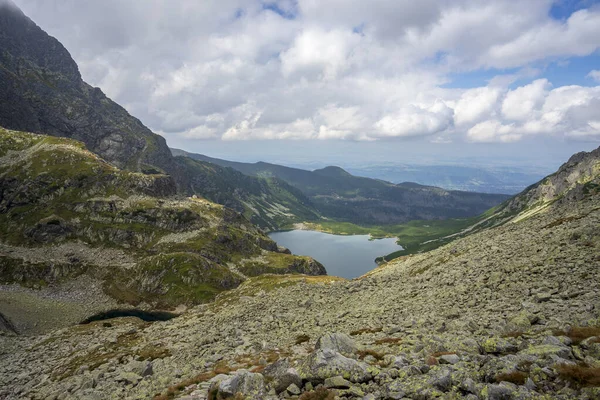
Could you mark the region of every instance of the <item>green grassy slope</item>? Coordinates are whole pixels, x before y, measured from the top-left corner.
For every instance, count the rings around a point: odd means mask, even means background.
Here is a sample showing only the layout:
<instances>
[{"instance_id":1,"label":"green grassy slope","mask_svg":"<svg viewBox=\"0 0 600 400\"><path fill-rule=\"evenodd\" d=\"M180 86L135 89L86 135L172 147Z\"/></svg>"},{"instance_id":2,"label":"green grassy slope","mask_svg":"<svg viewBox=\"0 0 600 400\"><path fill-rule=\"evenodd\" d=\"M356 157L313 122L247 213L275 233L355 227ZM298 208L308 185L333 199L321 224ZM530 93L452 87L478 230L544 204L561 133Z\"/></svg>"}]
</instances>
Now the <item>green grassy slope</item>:
<instances>
[{"instance_id":1,"label":"green grassy slope","mask_svg":"<svg viewBox=\"0 0 600 400\"><path fill-rule=\"evenodd\" d=\"M165 175L150 175L120 170L87 150L83 144L73 140L0 129L0 283L15 282L28 286L49 284L86 274L102 281L105 292L116 299L135 304L142 301L169 306L185 303L193 304L211 299L218 292L235 287L246 278L238 269L249 260L270 273L295 273L322 274L325 270L312 259L295 257L278 253L276 244L238 213L203 199L177 197L174 180Z\"/></svg>"}]
</instances>

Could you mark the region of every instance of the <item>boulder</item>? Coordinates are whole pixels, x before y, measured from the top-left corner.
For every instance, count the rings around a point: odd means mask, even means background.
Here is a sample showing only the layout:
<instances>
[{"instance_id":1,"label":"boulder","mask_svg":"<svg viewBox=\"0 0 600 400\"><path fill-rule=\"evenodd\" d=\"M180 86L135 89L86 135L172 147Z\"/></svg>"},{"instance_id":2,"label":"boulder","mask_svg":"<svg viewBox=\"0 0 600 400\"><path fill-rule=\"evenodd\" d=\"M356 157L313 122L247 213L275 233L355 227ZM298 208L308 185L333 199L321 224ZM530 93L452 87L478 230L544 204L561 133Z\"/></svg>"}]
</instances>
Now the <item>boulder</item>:
<instances>
[{"instance_id":1,"label":"boulder","mask_svg":"<svg viewBox=\"0 0 600 400\"><path fill-rule=\"evenodd\" d=\"M301 378L309 381L314 384L322 383L325 379L333 377L340 376L354 383L360 383L368 381L372 377L367 364L344 356L334 351L319 349L310 355L301 362L298 368L298 372Z\"/></svg>"},{"instance_id":2,"label":"boulder","mask_svg":"<svg viewBox=\"0 0 600 400\"><path fill-rule=\"evenodd\" d=\"M325 387L328 388L349 389L352 385L352 383L345 379L341 376L337 376L325 379L324 384Z\"/></svg>"},{"instance_id":3,"label":"boulder","mask_svg":"<svg viewBox=\"0 0 600 400\"><path fill-rule=\"evenodd\" d=\"M265 398L267 394L265 387L263 375L256 373L252 373L246 370L239 370L237 373L223 380L213 383L209 391L216 394L218 398L227 398L241 395L244 399L253 400L261 400Z\"/></svg>"},{"instance_id":4,"label":"boulder","mask_svg":"<svg viewBox=\"0 0 600 400\"><path fill-rule=\"evenodd\" d=\"M350 355L356 352L358 348L354 341L349 335L342 333L331 333L322 336L316 341L315 349L327 350L331 350L339 353L345 355Z\"/></svg>"},{"instance_id":5,"label":"boulder","mask_svg":"<svg viewBox=\"0 0 600 400\"><path fill-rule=\"evenodd\" d=\"M494 338L489 338L480 343L480 346L484 354L504 354L513 353L517 351L517 346L505 339L496 337L492 337Z\"/></svg>"},{"instance_id":6,"label":"boulder","mask_svg":"<svg viewBox=\"0 0 600 400\"><path fill-rule=\"evenodd\" d=\"M302 380L295 368L291 368L288 359L281 359L269 365L264 369L263 374L266 377L270 380L269 386L274 389L277 393L281 393L293 384L299 387L302 387Z\"/></svg>"}]
</instances>

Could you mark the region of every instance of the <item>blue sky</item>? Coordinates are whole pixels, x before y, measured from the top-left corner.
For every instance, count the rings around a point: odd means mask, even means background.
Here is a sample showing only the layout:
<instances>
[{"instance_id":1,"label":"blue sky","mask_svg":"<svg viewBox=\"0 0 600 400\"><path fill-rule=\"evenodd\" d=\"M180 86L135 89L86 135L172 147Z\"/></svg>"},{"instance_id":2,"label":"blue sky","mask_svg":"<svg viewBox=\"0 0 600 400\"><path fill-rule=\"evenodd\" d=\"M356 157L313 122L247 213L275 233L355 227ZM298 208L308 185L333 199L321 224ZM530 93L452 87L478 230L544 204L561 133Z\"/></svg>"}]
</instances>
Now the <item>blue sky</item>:
<instances>
[{"instance_id":1,"label":"blue sky","mask_svg":"<svg viewBox=\"0 0 600 400\"><path fill-rule=\"evenodd\" d=\"M201 2L174 2L165 0L82 2L71 0L14 0L36 23L64 44L78 63L85 80L98 87L174 146L247 162L285 153L285 159L322 161L325 156L350 163L368 154L393 162L396 154L422 161L443 158L456 161L480 159L536 163L523 148L546 149L540 156L548 166L572 152L597 147L600 143L600 2L587 0L492 0L488 1L388 0L208 0ZM303 149L297 156L293 149Z\"/></svg>"}]
</instances>

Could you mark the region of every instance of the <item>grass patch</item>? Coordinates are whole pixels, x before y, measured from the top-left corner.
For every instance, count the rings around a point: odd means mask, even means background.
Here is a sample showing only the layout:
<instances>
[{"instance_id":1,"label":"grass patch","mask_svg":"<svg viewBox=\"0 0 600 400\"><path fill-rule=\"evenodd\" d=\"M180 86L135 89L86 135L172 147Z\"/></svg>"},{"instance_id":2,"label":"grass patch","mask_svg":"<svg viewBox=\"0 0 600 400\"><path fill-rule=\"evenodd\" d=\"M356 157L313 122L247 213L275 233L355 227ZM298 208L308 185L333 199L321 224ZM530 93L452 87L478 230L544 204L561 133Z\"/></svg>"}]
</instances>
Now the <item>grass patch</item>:
<instances>
[{"instance_id":1,"label":"grass patch","mask_svg":"<svg viewBox=\"0 0 600 400\"><path fill-rule=\"evenodd\" d=\"M596 367L591 367L585 364L573 365L562 364L558 366L558 372L560 377L566 381L571 382L586 387L595 387L600 386L600 368Z\"/></svg>"},{"instance_id":2,"label":"grass patch","mask_svg":"<svg viewBox=\"0 0 600 400\"><path fill-rule=\"evenodd\" d=\"M310 340L310 336L309 336L305 334L300 334L302 335L297 336L295 340L295 344L298 345L308 342Z\"/></svg>"},{"instance_id":3,"label":"grass patch","mask_svg":"<svg viewBox=\"0 0 600 400\"><path fill-rule=\"evenodd\" d=\"M521 371L513 371L511 372L503 373L496 376L495 379L497 383L504 382L509 382L518 385L524 385L528 378L529 374L525 372Z\"/></svg>"},{"instance_id":4,"label":"grass patch","mask_svg":"<svg viewBox=\"0 0 600 400\"><path fill-rule=\"evenodd\" d=\"M379 328L364 328L352 331L351 333L350 331L350 336L356 336L368 333L377 333L382 331L384 329L381 327L377 327Z\"/></svg>"},{"instance_id":5,"label":"grass patch","mask_svg":"<svg viewBox=\"0 0 600 400\"><path fill-rule=\"evenodd\" d=\"M570 338L574 344L578 344L587 339L591 337L596 337L596 336L600 337L600 327L572 327L565 331L554 331L554 335L565 336Z\"/></svg>"},{"instance_id":6,"label":"grass patch","mask_svg":"<svg viewBox=\"0 0 600 400\"><path fill-rule=\"evenodd\" d=\"M299 400L335 400L335 392L327 389L323 387L320 387L312 391L303 393L299 398Z\"/></svg>"},{"instance_id":7,"label":"grass patch","mask_svg":"<svg viewBox=\"0 0 600 400\"><path fill-rule=\"evenodd\" d=\"M381 339L375 341L373 344L377 345L390 344L388 345L398 344L402 342L402 339L400 338L396 338L389 337Z\"/></svg>"}]
</instances>

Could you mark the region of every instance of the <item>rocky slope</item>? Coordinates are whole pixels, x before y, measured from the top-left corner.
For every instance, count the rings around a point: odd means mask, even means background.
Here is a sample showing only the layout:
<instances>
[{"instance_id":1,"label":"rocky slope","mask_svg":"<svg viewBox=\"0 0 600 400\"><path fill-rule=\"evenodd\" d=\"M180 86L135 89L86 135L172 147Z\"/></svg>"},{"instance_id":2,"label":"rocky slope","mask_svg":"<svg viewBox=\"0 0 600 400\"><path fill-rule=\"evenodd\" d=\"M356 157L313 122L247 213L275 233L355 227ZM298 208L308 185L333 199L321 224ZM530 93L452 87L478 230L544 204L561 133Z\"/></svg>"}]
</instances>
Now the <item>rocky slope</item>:
<instances>
[{"instance_id":1,"label":"rocky slope","mask_svg":"<svg viewBox=\"0 0 600 400\"><path fill-rule=\"evenodd\" d=\"M288 398L313 399L461 399L597 399L600 395L600 287L600 188L590 185L577 196L577 184L542 211L510 223L483 230L428 253L404 257L384 265L361 278L349 282L331 277L265 276L249 279L236 289L219 295L214 303L198 306L169 321L150 324L129 317L63 329L38 337L0 336L0 396L7 398L156 398L216 399L233 398L264 399Z\"/></svg>"},{"instance_id":2,"label":"rocky slope","mask_svg":"<svg viewBox=\"0 0 600 400\"><path fill-rule=\"evenodd\" d=\"M321 215L340 221L370 225L385 225L402 223L414 220L428 220L473 217L497 205L509 197L505 195L455 191L449 191L435 187L419 185L414 183L394 184L380 180L355 176L338 167L331 167L310 171L261 162L255 163L244 163L228 161L172 149L173 154L234 169L248 175L281 180L297 189L308 198Z\"/></svg>"},{"instance_id":3,"label":"rocky slope","mask_svg":"<svg viewBox=\"0 0 600 400\"><path fill-rule=\"evenodd\" d=\"M202 199L177 197L174 181L167 175L150 175L119 170L86 149L82 143L73 140L0 129L0 284L14 284L35 289L29 290L5 287L0 292L0 310L21 331L33 329L31 325L40 321L38 328L42 329L83 319L94 310L115 306L117 302L148 307L174 307L181 304L195 304L212 299L220 291L237 287L246 277L266 273L292 273L325 274L324 268L312 259L282 253L274 242L242 216L231 210ZM38 319L61 309L66 313L55 322Z\"/></svg>"},{"instance_id":4,"label":"rocky slope","mask_svg":"<svg viewBox=\"0 0 600 400\"><path fill-rule=\"evenodd\" d=\"M104 95L100 88L94 88L83 81L77 65L68 52L60 42L47 34L10 2L4 1L0 3L0 111L0 126L5 128L76 139L85 143L88 149L119 168L136 172L155 173L166 173L174 177L179 193L190 195L197 194L243 213L262 227L269 229L308 219L318 219L319 215L304 195L280 181L269 181L246 176L223 168L206 168L202 163L173 157L163 137L154 133L119 105Z\"/></svg>"}]
</instances>

